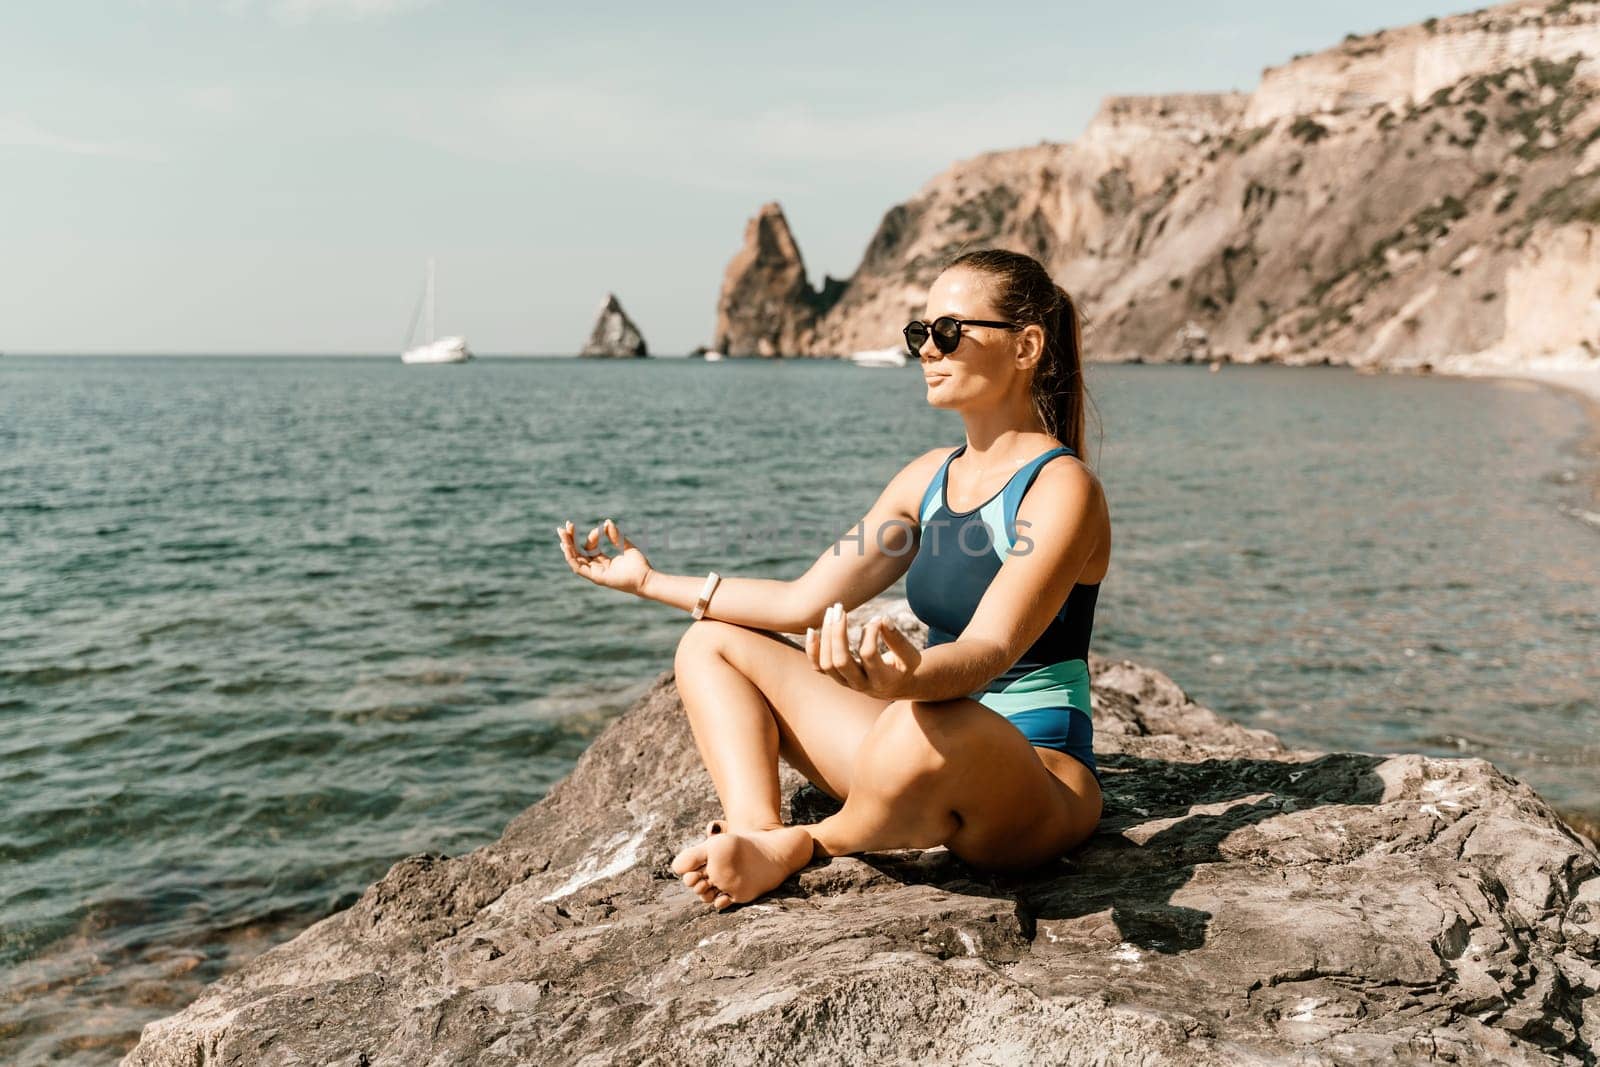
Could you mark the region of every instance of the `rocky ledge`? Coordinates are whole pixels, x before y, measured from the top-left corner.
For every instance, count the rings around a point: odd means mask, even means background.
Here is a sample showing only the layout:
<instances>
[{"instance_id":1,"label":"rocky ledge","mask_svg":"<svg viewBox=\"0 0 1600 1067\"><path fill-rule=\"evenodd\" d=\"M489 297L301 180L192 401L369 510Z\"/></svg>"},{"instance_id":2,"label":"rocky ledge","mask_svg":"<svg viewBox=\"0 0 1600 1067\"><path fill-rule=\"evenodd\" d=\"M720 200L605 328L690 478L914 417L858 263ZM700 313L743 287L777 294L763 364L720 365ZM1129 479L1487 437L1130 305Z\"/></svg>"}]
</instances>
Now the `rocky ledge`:
<instances>
[{"instance_id":1,"label":"rocky ledge","mask_svg":"<svg viewBox=\"0 0 1600 1067\"><path fill-rule=\"evenodd\" d=\"M983 877L943 849L877 853L812 864L762 900L715 913L669 872L670 858L718 812L669 672L593 742L566 779L510 824L499 841L457 858L425 854L404 858L356 902L214 985L182 1014L148 1025L125 1065L276 1064L942 1063L1593 1063L1600 1022L1600 855L1529 788L1482 760L1299 751L1200 707L1159 671L1094 657L1094 714L1107 803L1098 832L1078 850L1029 876ZM833 804L785 766L786 817L817 818Z\"/></svg>"}]
</instances>

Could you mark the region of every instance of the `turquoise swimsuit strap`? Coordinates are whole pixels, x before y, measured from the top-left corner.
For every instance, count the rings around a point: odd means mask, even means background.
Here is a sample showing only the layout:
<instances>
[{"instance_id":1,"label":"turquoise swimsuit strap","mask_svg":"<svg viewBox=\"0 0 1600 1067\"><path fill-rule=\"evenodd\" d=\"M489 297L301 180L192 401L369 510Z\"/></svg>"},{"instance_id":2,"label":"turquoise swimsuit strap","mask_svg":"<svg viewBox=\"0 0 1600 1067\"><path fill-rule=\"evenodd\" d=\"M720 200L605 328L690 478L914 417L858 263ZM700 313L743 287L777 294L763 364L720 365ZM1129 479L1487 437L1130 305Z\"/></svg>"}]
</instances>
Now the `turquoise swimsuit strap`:
<instances>
[{"instance_id":1,"label":"turquoise swimsuit strap","mask_svg":"<svg viewBox=\"0 0 1600 1067\"><path fill-rule=\"evenodd\" d=\"M989 540L994 552L1002 562L1008 557L1017 540L1016 519L1022 498L1045 463L1061 454L1076 455L1075 451L1068 446L1056 446L1030 461L1013 474L1004 487L978 508L978 518L989 530ZM925 491L919 512L920 526L927 526L944 503L948 466L955 457L966 450L965 443L948 455Z\"/></svg>"}]
</instances>

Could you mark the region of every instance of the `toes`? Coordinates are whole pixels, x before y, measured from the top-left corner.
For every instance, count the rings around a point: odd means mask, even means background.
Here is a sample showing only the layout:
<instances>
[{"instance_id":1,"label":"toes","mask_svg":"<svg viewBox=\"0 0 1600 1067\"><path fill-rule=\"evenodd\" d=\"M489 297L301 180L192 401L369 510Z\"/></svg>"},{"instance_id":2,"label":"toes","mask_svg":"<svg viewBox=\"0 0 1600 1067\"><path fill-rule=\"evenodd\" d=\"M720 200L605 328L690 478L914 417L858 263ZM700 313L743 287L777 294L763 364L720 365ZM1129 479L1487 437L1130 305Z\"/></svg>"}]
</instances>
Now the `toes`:
<instances>
[{"instance_id":1,"label":"toes","mask_svg":"<svg viewBox=\"0 0 1600 1067\"><path fill-rule=\"evenodd\" d=\"M705 866L708 854L704 844L697 844L689 847L680 852L674 859L671 865L671 870L675 873L681 875Z\"/></svg>"},{"instance_id":2,"label":"toes","mask_svg":"<svg viewBox=\"0 0 1600 1067\"><path fill-rule=\"evenodd\" d=\"M709 904L713 903L719 895L723 895L718 888L706 882L694 890L702 901Z\"/></svg>"},{"instance_id":3,"label":"toes","mask_svg":"<svg viewBox=\"0 0 1600 1067\"><path fill-rule=\"evenodd\" d=\"M734 902L731 896L724 892L719 892L711 902L718 911L724 910Z\"/></svg>"},{"instance_id":4,"label":"toes","mask_svg":"<svg viewBox=\"0 0 1600 1067\"><path fill-rule=\"evenodd\" d=\"M696 889L702 883L708 881L707 877L702 868L690 871L682 876L683 883L692 889Z\"/></svg>"}]
</instances>

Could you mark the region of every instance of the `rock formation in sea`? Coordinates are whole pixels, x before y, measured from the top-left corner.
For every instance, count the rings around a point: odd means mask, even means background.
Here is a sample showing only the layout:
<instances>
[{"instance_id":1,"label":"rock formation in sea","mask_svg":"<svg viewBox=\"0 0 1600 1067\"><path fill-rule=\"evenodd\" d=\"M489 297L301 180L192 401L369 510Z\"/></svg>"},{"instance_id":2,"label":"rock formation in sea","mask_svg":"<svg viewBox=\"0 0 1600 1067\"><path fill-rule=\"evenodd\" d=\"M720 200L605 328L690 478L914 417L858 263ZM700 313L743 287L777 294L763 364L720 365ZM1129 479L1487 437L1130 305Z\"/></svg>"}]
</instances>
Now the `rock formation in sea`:
<instances>
[{"instance_id":1,"label":"rock formation in sea","mask_svg":"<svg viewBox=\"0 0 1600 1067\"><path fill-rule=\"evenodd\" d=\"M805 354L814 346L816 322L834 303L844 284L825 277L820 292L809 285L803 259L779 204L767 203L747 225L743 243L726 270L718 302L713 349L730 356L772 356Z\"/></svg>"},{"instance_id":2,"label":"rock formation in sea","mask_svg":"<svg viewBox=\"0 0 1600 1067\"><path fill-rule=\"evenodd\" d=\"M1592 1063L1600 1025L1600 854L1529 788L1480 759L1299 751L1202 708L1159 671L1093 656L1093 710L1107 802L1096 834L1060 860L1025 875L985 876L942 848L873 853L813 863L761 900L716 913L680 883L668 864L719 812L669 671L592 743L571 773L491 844L455 858L425 853L403 859L354 903L219 981L182 1013L147 1026L126 1067L220 1064L820 1063L1125 1062L1233 1065L1259 1062L1519 1064ZM836 805L784 766L785 817L813 821ZM903 600L867 605L862 620L879 608L923 638Z\"/></svg>"},{"instance_id":3,"label":"rock formation in sea","mask_svg":"<svg viewBox=\"0 0 1600 1067\"><path fill-rule=\"evenodd\" d=\"M615 294L608 294L601 308L588 341L580 353L583 357L609 358L644 357L648 355L646 342L639 329L623 309Z\"/></svg>"},{"instance_id":4,"label":"rock formation in sea","mask_svg":"<svg viewBox=\"0 0 1600 1067\"><path fill-rule=\"evenodd\" d=\"M958 162L887 212L850 279L826 282L826 299L807 286L792 236L783 228L786 270L779 277L750 271L750 240L727 274L748 295L737 336L759 338L784 355L838 355L895 344L905 319L921 312L927 287L945 263L970 247L1003 246L1034 254L1080 299L1089 358L1348 364L1403 368L1447 364L1474 354L1517 361L1563 353L1600 368L1600 304L1600 4L1578 0L1511 3L1362 36L1266 70L1255 92L1108 97L1078 140L991 152Z\"/></svg>"}]
</instances>

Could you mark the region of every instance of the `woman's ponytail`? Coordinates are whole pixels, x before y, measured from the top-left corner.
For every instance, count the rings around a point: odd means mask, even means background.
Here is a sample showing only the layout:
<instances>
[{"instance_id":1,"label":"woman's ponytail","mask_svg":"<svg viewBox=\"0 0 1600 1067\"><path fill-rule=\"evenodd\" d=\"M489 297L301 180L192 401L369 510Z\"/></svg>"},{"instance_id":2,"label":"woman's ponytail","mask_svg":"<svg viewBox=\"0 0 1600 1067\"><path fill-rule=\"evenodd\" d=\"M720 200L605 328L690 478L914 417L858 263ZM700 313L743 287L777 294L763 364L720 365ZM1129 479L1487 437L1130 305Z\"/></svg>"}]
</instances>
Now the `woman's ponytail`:
<instances>
[{"instance_id":1,"label":"woman's ponytail","mask_svg":"<svg viewBox=\"0 0 1600 1067\"><path fill-rule=\"evenodd\" d=\"M1075 303L1067 291L1056 284L1055 288L1058 304L1052 329L1048 330L1048 346L1056 350L1047 354L1058 371L1051 376L1053 391L1040 397L1047 410L1046 424L1053 436L1072 449L1080 458L1084 458L1084 439L1085 423L1081 341L1081 323Z\"/></svg>"}]
</instances>

